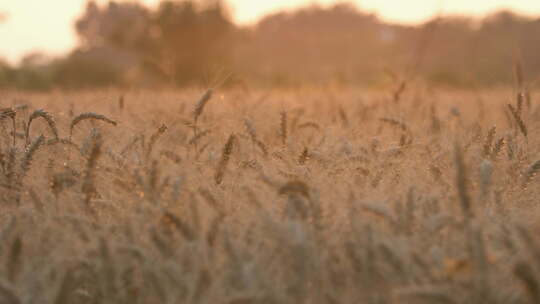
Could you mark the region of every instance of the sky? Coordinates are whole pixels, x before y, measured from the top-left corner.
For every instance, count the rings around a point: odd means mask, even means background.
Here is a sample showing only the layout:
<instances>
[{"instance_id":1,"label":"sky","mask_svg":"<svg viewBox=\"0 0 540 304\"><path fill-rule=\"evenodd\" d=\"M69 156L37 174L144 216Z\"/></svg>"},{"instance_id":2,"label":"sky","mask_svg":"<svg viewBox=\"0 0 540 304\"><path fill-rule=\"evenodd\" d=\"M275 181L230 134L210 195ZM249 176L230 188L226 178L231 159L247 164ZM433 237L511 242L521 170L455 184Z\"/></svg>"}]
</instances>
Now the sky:
<instances>
[{"instance_id":1,"label":"sky","mask_svg":"<svg viewBox=\"0 0 540 304\"><path fill-rule=\"evenodd\" d=\"M24 54L34 51L43 51L52 55L59 55L67 52L78 43L73 28L74 20L83 13L87 0L0 0L0 10L6 17L0 25L0 58L4 58L15 64ZM510 9L528 15L540 16L540 0L350 0L363 10L374 13L382 19L388 21L410 24L420 23L440 13L448 14L483 15L501 9ZM231 7L234 20L240 24L252 24L263 15L282 9L290 9L315 3L323 5L330 5L339 1L335 0L229 0L225 2ZM156 5L160 0L140 0L149 6ZM97 2L104 3L108 1L102 0Z\"/></svg>"}]
</instances>

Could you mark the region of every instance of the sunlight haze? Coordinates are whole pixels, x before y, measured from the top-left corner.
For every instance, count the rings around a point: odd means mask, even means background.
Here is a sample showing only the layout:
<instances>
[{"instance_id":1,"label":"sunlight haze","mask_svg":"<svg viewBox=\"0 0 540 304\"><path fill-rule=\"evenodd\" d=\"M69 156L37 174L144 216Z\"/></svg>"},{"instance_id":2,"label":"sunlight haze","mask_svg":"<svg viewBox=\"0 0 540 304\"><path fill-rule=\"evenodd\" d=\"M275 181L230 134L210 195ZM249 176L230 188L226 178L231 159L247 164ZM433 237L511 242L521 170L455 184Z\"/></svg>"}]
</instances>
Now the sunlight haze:
<instances>
[{"instance_id":1,"label":"sunlight haze","mask_svg":"<svg viewBox=\"0 0 540 304\"><path fill-rule=\"evenodd\" d=\"M0 25L0 36L2 40L0 47L0 56L14 62L19 59L25 54L32 51L43 51L53 55L64 53L76 45L77 40L73 28L73 22L83 12L86 0L57 0L53 1L33 0L0 0L0 12L8 16ZM413 0L404 1L398 0L360 0L352 1L361 9L375 14L385 21L413 24L422 22L440 13L452 14L480 15L489 13L499 9L511 9L522 14L533 15L540 15L540 1L524 0L480 0L476 1L464 0L441 1ZM279 0L267 1L239 0L228 0L234 20L241 24L253 24L263 15L283 9L290 9L315 3L323 5L329 5L339 2L334 0L308 1L304 0ZM159 0L147 0L141 1L149 5L156 5ZM108 1L97 1L104 4Z\"/></svg>"}]
</instances>

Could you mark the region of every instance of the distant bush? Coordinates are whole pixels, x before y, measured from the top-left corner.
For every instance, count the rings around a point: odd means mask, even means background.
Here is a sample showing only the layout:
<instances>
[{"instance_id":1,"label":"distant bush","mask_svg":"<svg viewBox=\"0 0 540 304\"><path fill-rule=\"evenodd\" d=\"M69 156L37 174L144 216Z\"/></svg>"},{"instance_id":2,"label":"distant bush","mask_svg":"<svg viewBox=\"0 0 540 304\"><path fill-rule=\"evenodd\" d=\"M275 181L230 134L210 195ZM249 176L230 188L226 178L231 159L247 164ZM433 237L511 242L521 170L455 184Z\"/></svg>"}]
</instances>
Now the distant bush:
<instances>
[{"instance_id":1,"label":"distant bush","mask_svg":"<svg viewBox=\"0 0 540 304\"><path fill-rule=\"evenodd\" d=\"M118 86L122 85L122 76L126 69L125 64L123 66L121 61L125 61L125 56L119 55L107 49L94 49L86 51L79 50L74 52L69 56L63 60L56 62L56 81L59 86L70 88L92 87L101 86Z\"/></svg>"}]
</instances>

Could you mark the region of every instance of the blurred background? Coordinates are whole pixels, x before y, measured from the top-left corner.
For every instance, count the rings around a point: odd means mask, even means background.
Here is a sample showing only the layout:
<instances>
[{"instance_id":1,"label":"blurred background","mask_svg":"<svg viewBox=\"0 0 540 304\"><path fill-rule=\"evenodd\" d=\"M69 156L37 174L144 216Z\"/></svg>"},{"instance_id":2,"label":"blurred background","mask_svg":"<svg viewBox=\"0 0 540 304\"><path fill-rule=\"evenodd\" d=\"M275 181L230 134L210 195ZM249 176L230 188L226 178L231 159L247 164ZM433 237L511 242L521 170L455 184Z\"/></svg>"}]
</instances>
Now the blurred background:
<instances>
[{"instance_id":1,"label":"blurred background","mask_svg":"<svg viewBox=\"0 0 540 304\"><path fill-rule=\"evenodd\" d=\"M331 85L348 85L374 87L391 83L398 84L413 79L434 85L467 88L506 85L514 83L513 68L518 66L532 85L540 73L540 1L521 0L433 1L418 0L400 1L395 0L333 1L256 1L250 0L148 1L20 0L0 0L0 88L28 90L72 89L104 87L158 87L211 86L225 79L229 86L252 87L287 87Z\"/></svg>"}]
</instances>

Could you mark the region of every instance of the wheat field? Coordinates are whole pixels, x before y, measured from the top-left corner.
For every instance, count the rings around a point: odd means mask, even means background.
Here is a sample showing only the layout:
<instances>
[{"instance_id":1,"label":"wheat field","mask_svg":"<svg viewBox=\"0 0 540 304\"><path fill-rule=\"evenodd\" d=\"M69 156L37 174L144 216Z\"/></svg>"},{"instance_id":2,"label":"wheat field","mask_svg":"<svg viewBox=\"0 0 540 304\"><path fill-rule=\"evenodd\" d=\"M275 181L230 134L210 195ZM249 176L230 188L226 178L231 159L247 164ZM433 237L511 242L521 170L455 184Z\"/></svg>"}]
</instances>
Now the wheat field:
<instances>
[{"instance_id":1,"label":"wheat field","mask_svg":"<svg viewBox=\"0 0 540 304\"><path fill-rule=\"evenodd\" d=\"M234 304L263 303L540 303L540 242L535 239L540 228L536 172L540 170L540 106L533 91L520 93L510 88L474 91L436 90L419 86L397 95L385 90L341 88L248 91L236 89L121 92L115 90L38 94L12 92L1 95L0 124L0 303L215 303Z\"/></svg>"}]
</instances>

